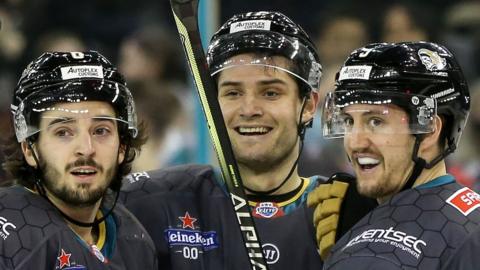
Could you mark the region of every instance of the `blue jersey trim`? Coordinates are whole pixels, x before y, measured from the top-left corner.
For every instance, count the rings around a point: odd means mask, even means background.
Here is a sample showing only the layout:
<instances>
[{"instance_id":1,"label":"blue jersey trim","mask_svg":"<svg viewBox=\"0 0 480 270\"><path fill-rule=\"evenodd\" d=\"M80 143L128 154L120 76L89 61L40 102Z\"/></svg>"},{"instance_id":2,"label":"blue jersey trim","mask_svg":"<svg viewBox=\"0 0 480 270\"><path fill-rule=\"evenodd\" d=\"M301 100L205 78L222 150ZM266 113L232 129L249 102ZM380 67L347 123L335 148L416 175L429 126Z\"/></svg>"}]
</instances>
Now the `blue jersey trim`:
<instances>
[{"instance_id":1,"label":"blue jersey trim","mask_svg":"<svg viewBox=\"0 0 480 270\"><path fill-rule=\"evenodd\" d=\"M115 247L117 235L116 221L112 214L110 214L106 219L105 221L106 225L106 240L104 245L101 250L102 254L107 258L112 258L112 257Z\"/></svg>"},{"instance_id":2,"label":"blue jersey trim","mask_svg":"<svg viewBox=\"0 0 480 270\"><path fill-rule=\"evenodd\" d=\"M117 233L116 223L115 219L112 214L105 219L106 229L106 237L105 242L101 250L100 251L106 258L110 259L113 254L115 248ZM91 251L91 247L81 238L75 233L76 239L80 242L82 246L88 250L90 253ZM102 210L103 215L105 211Z\"/></svg>"},{"instance_id":3,"label":"blue jersey trim","mask_svg":"<svg viewBox=\"0 0 480 270\"><path fill-rule=\"evenodd\" d=\"M229 194L221 172L220 168L216 167L213 167L214 177L215 181L219 184L218 185L222 190L225 194L227 196L229 196Z\"/></svg>"},{"instance_id":4,"label":"blue jersey trim","mask_svg":"<svg viewBox=\"0 0 480 270\"><path fill-rule=\"evenodd\" d=\"M319 176L311 176L313 177L305 178L307 182L308 181L309 181L308 185L300 196L294 201L289 203L289 204L282 207L285 214L286 215L290 214L298 208L302 206L306 203L308 194L317 187L318 183L317 182L319 178Z\"/></svg>"},{"instance_id":5,"label":"blue jersey trim","mask_svg":"<svg viewBox=\"0 0 480 270\"><path fill-rule=\"evenodd\" d=\"M447 174L436 178L435 179L423 184L416 187L414 188L421 189L426 189L435 187L447 184L453 183L455 182L455 178L451 175L449 174Z\"/></svg>"}]
</instances>

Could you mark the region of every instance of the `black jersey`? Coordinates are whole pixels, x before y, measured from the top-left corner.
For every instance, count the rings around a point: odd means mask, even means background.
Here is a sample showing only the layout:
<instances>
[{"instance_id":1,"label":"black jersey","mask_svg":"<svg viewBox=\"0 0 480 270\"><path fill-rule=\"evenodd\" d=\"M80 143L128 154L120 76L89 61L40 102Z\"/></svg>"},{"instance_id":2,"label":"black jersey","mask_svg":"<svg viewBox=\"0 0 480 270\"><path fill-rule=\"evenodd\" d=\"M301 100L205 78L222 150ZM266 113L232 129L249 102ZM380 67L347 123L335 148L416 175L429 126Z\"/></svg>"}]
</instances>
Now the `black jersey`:
<instances>
[{"instance_id":1,"label":"black jersey","mask_svg":"<svg viewBox=\"0 0 480 270\"><path fill-rule=\"evenodd\" d=\"M0 189L0 269L30 270L34 269L69 270L92 270L99 269L132 270L157 269L157 260L153 243L145 230L134 216L121 205L117 205L112 215L108 216L98 227L98 240L96 244L90 246L85 242L69 227L60 214L49 202L42 197L22 187L17 186ZM98 211L100 217L102 211Z\"/></svg>"},{"instance_id":2,"label":"black jersey","mask_svg":"<svg viewBox=\"0 0 480 270\"><path fill-rule=\"evenodd\" d=\"M478 237L471 237L474 232L478 235L480 220L480 211L476 208L480 206L480 196L470 189L456 183L451 175L446 175L418 187L404 191L395 195L363 218L348 232L342 237L332 249L332 253L325 263L324 269L334 270L343 269L369 270L412 269L477 269L480 264L473 266L472 261L479 261L478 256L479 245Z\"/></svg>"},{"instance_id":3,"label":"black jersey","mask_svg":"<svg viewBox=\"0 0 480 270\"><path fill-rule=\"evenodd\" d=\"M192 270L196 269L215 270L242 270L251 269L233 207L218 174L212 167L200 165L186 165L162 170L132 174L127 177L122 189L124 193L122 197L126 205L138 218L150 234L156 245L159 258L159 269ZM306 207L306 196L317 184L318 176L309 179L305 178L297 193L287 201L279 202L250 202L257 230L262 242L265 257L270 269L316 269L321 269L322 263L316 247L312 217L313 210Z\"/></svg>"}]
</instances>

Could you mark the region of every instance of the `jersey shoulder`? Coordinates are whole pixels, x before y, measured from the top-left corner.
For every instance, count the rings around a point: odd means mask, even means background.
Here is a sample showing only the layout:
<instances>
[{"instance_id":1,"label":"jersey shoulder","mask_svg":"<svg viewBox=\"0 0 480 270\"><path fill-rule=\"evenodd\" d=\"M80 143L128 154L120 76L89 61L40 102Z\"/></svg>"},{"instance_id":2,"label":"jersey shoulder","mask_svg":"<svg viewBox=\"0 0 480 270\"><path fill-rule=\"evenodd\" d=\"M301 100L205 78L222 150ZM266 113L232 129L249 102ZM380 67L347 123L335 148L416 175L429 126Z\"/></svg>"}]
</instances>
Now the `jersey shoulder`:
<instances>
[{"instance_id":1,"label":"jersey shoulder","mask_svg":"<svg viewBox=\"0 0 480 270\"><path fill-rule=\"evenodd\" d=\"M213 190L218 184L218 177L214 168L210 165L192 164L177 166L162 169L143 172L139 172L130 174L124 178L120 197L122 202L127 203L129 200L138 198L152 194L169 192L170 193L181 193L196 192L202 189Z\"/></svg>"},{"instance_id":2,"label":"jersey shoulder","mask_svg":"<svg viewBox=\"0 0 480 270\"><path fill-rule=\"evenodd\" d=\"M478 251L480 248L480 225L475 231L471 233L456 251L454 255L450 257L446 264L442 269L448 270L449 269L477 269L480 264L480 256L478 256Z\"/></svg>"},{"instance_id":3,"label":"jersey shoulder","mask_svg":"<svg viewBox=\"0 0 480 270\"><path fill-rule=\"evenodd\" d=\"M133 214L122 204L115 205L114 214L115 218L117 221L117 233L120 236L127 235L134 235L135 237L140 236L141 238L145 237L145 242L151 244L148 234L143 226Z\"/></svg>"},{"instance_id":4,"label":"jersey shoulder","mask_svg":"<svg viewBox=\"0 0 480 270\"><path fill-rule=\"evenodd\" d=\"M470 189L455 183L450 183L428 188L413 188L397 194L388 201L380 205L362 219L348 232L337 243L332 250L332 254L326 263L328 269L337 269L328 267L341 262L350 263L365 257L365 261L374 262L381 259L385 259L403 267L409 266L418 269L439 269L444 266L451 257L480 225L480 211L475 205L480 205L480 197Z\"/></svg>"},{"instance_id":5,"label":"jersey shoulder","mask_svg":"<svg viewBox=\"0 0 480 270\"><path fill-rule=\"evenodd\" d=\"M116 230L117 238L115 243L117 251L114 259L118 259L125 262L129 269L141 269L136 266L141 265L147 269L153 265L156 265L157 258L154 243L147 231L134 215L121 204L117 204L115 207L114 214L116 222Z\"/></svg>"},{"instance_id":6,"label":"jersey shoulder","mask_svg":"<svg viewBox=\"0 0 480 270\"><path fill-rule=\"evenodd\" d=\"M62 231L69 230L64 220L59 216L57 211L44 198L22 187L14 186L0 189L0 258L6 266L15 268L24 261L28 260L28 254L34 254L35 250L40 249L45 245L46 241L55 235L59 235Z\"/></svg>"}]
</instances>

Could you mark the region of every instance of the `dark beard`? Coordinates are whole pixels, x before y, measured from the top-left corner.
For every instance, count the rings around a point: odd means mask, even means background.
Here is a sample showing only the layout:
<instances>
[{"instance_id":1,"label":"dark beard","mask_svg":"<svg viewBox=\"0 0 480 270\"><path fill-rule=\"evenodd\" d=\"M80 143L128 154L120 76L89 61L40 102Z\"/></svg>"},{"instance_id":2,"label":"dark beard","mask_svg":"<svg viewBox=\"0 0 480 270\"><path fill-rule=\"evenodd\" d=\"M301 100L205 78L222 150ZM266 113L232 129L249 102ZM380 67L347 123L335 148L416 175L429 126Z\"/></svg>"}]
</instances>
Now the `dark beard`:
<instances>
[{"instance_id":1,"label":"dark beard","mask_svg":"<svg viewBox=\"0 0 480 270\"><path fill-rule=\"evenodd\" d=\"M88 184L83 184L77 185L75 189L71 189L64 186L59 186L58 183L61 174L54 168L48 165L39 152L39 159L40 167L43 177L43 183L46 189L54 196L69 205L81 208L93 206L104 196L109 186L113 179L117 174L117 165L107 170L106 176L107 180L105 184L91 191ZM67 165L65 171L67 171L72 167L86 165L96 167L99 171L103 171L103 168L91 159L80 159L73 163Z\"/></svg>"}]
</instances>

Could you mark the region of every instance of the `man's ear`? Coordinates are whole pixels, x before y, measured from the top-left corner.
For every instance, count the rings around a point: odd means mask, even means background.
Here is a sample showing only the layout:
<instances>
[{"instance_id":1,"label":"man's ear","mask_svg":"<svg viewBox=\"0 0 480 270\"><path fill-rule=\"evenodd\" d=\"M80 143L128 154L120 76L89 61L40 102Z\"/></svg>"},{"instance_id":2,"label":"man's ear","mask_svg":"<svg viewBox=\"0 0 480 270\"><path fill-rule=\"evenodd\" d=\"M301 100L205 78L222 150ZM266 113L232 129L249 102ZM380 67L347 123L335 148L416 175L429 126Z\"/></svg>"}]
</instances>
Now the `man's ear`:
<instances>
[{"instance_id":1,"label":"man's ear","mask_svg":"<svg viewBox=\"0 0 480 270\"><path fill-rule=\"evenodd\" d=\"M425 160L429 161L437 156L442 149L443 145L443 142L439 142L442 138L440 137L444 123L445 119L437 115L434 120L435 130L432 132L424 135L421 143L419 147L419 156L423 157Z\"/></svg>"},{"instance_id":2,"label":"man's ear","mask_svg":"<svg viewBox=\"0 0 480 270\"><path fill-rule=\"evenodd\" d=\"M315 91L311 91L311 92L308 97L308 98L305 99L305 105L302 117L302 123L304 123L308 122L312 120L316 112L319 99L318 93Z\"/></svg>"},{"instance_id":3,"label":"man's ear","mask_svg":"<svg viewBox=\"0 0 480 270\"><path fill-rule=\"evenodd\" d=\"M21 144L21 148L26 161L29 165L35 168L37 168L37 164L34 157L33 156L32 147L34 151L38 152L38 150L36 148L36 144L32 144L32 145L31 149L26 141L23 141ZM36 153L35 154L38 158L38 154Z\"/></svg>"},{"instance_id":4,"label":"man's ear","mask_svg":"<svg viewBox=\"0 0 480 270\"><path fill-rule=\"evenodd\" d=\"M118 164L120 164L124 161L126 154L126 147L127 149L126 145L122 144L121 144L119 148L118 160Z\"/></svg>"}]
</instances>

